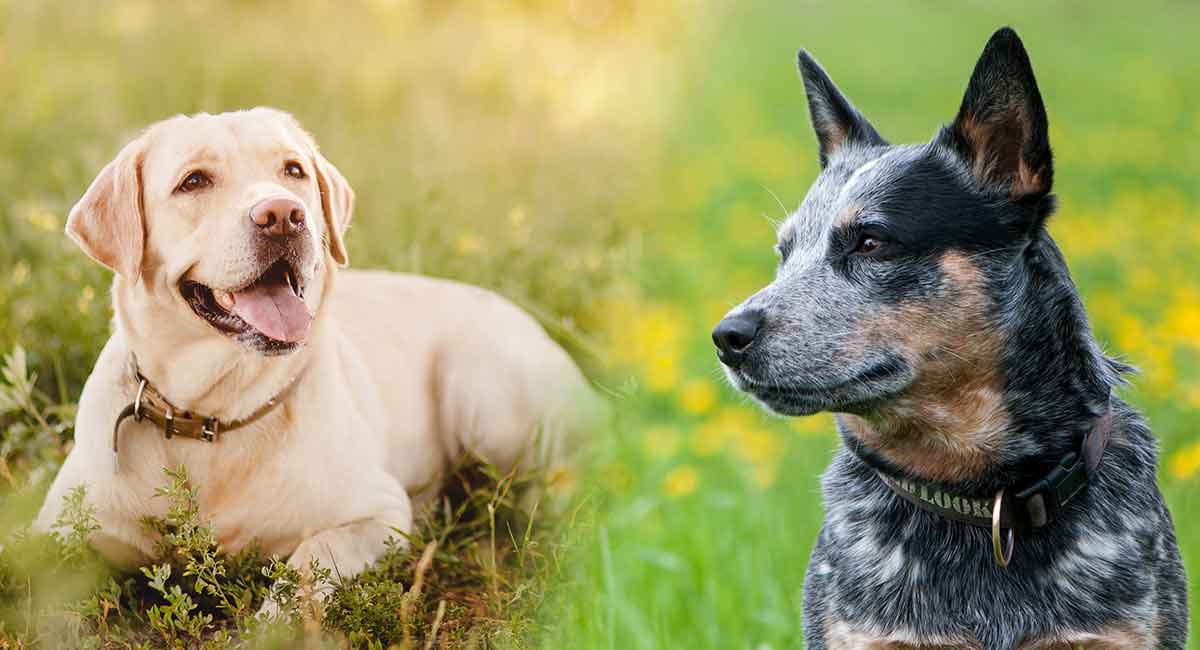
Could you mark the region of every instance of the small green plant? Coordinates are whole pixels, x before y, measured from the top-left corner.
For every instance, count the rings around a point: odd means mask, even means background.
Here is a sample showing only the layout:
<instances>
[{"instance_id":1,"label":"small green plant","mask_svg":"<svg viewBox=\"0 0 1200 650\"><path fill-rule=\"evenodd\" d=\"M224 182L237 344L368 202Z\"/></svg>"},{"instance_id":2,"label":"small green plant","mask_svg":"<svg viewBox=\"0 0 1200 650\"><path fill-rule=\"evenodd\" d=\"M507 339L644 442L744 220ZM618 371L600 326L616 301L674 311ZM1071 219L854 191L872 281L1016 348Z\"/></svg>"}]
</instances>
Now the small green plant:
<instances>
[{"instance_id":1,"label":"small green plant","mask_svg":"<svg viewBox=\"0 0 1200 650\"><path fill-rule=\"evenodd\" d=\"M231 581L228 571L228 561L220 555L220 548L215 536L200 514L196 490L189 485L185 468L181 466L175 469L163 469L169 483L156 489L155 495L170 502L164 518L148 518L143 524L159 536L156 544L159 557L176 562L181 566L181 577L191 579L190 589L195 593L212 599L217 609L235 621L249 611L253 603L254 591L242 575ZM231 589L231 583L240 587Z\"/></svg>"},{"instance_id":2,"label":"small green plant","mask_svg":"<svg viewBox=\"0 0 1200 650\"><path fill-rule=\"evenodd\" d=\"M146 613L149 624L163 639L170 646L179 645L181 637L200 641L204 632L213 624L213 616L199 611L199 606L178 584L168 585L167 581L171 578L171 564L163 564L141 568L142 574L147 578L149 587L162 596L166 603L152 605Z\"/></svg>"},{"instance_id":3,"label":"small green plant","mask_svg":"<svg viewBox=\"0 0 1200 650\"><path fill-rule=\"evenodd\" d=\"M76 407L64 400L56 401L38 389L38 375L29 369L29 360L23 347L18 345L4 355L0 373L0 430L4 431L0 439L0 484L14 490L22 488L31 483L39 483L51 477L65 457L63 442L68 438Z\"/></svg>"},{"instance_id":4,"label":"small green plant","mask_svg":"<svg viewBox=\"0 0 1200 650\"><path fill-rule=\"evenodd\" d=\"M165 641L172 642L182 638L201 640L210 632L220 635L235 635L243 640L263 636L266 627L287 628L299 621L304 599L299 587L302 583L300 572L276 557L264 562L256 546L235 555L224 554L215 535L201 514L195 489L189 484L186 469L182 467L163 469L167 482L155 491L156 497L167 499L168 504L165 516L147 518L143 524L157 536L156 551L163 563L141 569L148 586L164 601L147 609L147 622ZM267 621L255 616L256 607L268 599L277 606L275 620ZM328 580L328 573L312 566L313 580ZM281 629L274 629L269 635L281 637Z\"/></svg>"},{"instance_id":5,"label":"small green plant","mask_svg":"<svg viewBox=\"0 0 1200 650\"><path fill-rule=\"evenodd\" d=\"M63 561L68 563L94 559L94 553L88 544L90 536L100 529L95 507L87 502L87 487L81 485L70 490L64 499L64 505L53 525L52 537L58 542L60 555Z\"/></svg>"},{"instance_id":6,"label":"small green plant","mask_svg":"<svg viewBox=\"0 0 1200 650\"><path fill-rule=\"evenodd\" d=\"M558 532L518 507L518 495L540 478L501 473L476 463L463 463L448 481L445 497L419 519L417 530L406 536L397 534L378 564L351 579L335 579L329 570L314 563L301 572L279 558L264 559L255 547L234 555L224 553L199 507L196 494L183 467L164 470L165 482L155 493L167 502L165 515L143 521L157 538L157 561L130 576L108 571L86 542L101 530L84 487L70 491L51 535L34 535L23 529L0 540L0 648L181 648L194 649L291 647L302 639L315 647L421 648L443 643L453 646L481 646L497 639L521 639L527 615L540 604L546 579L557 569ZM269 599L274 615L269 621L256 612ZM322 602L313 599L314 590L329 594Z\"/></svg>"}]
</instances>

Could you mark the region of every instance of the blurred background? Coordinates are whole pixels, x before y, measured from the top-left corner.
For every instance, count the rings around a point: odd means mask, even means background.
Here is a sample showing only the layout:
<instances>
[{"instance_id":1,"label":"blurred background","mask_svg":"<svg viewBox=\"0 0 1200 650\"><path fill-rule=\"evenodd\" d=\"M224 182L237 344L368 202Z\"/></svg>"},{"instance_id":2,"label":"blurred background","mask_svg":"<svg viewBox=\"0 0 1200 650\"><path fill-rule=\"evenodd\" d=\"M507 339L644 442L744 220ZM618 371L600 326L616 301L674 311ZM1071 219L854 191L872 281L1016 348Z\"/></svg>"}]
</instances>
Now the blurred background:
<instances>
[{"instance_id":1,"label":"blurred background","mask_svg":"<svg viewBox=\"0 0 1200 650\"><path fill-rule=\"evenodd\" d=\"M0 400L0 481L12 488L3 499L29 502L60 459L71 408L109 329L108 272L93 264L61 234L65 214L103 164L144 125L173 114L272 105L296 114L355 187L359 201L348 240L352 266L416 271L494 287L532 311L615 400L618 422L595 443L579 482L586 506L568 563L527 625L527 643L548 647L798 648L802 577L821 517L817 479L838 443L830 417L770 419L724 385L709 341L710 328L727 309L772 278L775 221L797 206L817 172L816 149L794 60L798 47L808 48L884 136L895 142L924 141L953 116L978 53L993 29L1009 23L1026 41L1049 113L1061 207L1050 228L1065 251L1101 341L1143 371L1123 395L1146 412L1161 442L1163 489L1173 510L1189 568L1200 567L1200 190L1200 57L1200 8L1184 2L983 4L877 3L838 6L804 2L572 1L307 3L225 2L18 3L0 2L0 302L0 352L23 347L40 402L61 410L48 427L23 415L22 405ZM0 508L0 525L18 524L14 508Z\"/></svg>"}]
</instances>

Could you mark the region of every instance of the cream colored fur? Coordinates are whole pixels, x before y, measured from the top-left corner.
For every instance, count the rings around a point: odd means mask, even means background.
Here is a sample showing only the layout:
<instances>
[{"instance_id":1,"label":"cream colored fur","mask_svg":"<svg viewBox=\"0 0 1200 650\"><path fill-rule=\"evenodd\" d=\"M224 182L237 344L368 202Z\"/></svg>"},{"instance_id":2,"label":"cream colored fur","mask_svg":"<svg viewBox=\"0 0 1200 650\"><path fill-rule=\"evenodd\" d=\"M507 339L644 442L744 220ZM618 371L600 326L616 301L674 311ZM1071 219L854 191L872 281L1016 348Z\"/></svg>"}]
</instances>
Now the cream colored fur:
<instances>
[{"instance_id":1,"label":"cream colored fur","mask_svg":"<svg viewBox=\"0 0 1200 650\"><path fill-rule=\"evenodd\" d=\"M163 467L184 465L224 550L235 553L257 538L263 550L302 568L313 558L347 577L378 559L388 538L413 527L413 499L428 495L451 463L469 450L505 468L521 460L546 462L565 435L584 426L597 403L576 365L527 314L492 292L448 281L394 273L336 271L345 256L341 237L352 216L353 191L290 116L267 108L242 112L172 118L151 127L106 167L68 218L68 232L89 255L118 272L113 284L114 330L82 392L76 426L75 443L36 521L37 529L50 530L68 490L83 484L101 524L93 545L119 566L130 567L153 560L153 539L138 521L148 515L164 515L166 504L152 492L164 482ZM177 287L183 277L216 287L234 287L259 274L246 225L248 207L263 198L283 195L300 200L309 215L306 225L317 252L305 267L305 300L317 316L304 346L283 356L265 356L220 333L192 311ZM225 433L216 444L181 438L167 440L150 423L127 421L122 428L119 473L110 448L114 420L134 394L128 366L132 353L155 387L178 407L229 421L248 416L298 376L297 386L276 409L247 427ZM206 168L216 178L212 188L192 196L173 191L192 168ZM309 178L295 179L279 174L285 160L300 160Z\"/></svg>"}]
</instances>

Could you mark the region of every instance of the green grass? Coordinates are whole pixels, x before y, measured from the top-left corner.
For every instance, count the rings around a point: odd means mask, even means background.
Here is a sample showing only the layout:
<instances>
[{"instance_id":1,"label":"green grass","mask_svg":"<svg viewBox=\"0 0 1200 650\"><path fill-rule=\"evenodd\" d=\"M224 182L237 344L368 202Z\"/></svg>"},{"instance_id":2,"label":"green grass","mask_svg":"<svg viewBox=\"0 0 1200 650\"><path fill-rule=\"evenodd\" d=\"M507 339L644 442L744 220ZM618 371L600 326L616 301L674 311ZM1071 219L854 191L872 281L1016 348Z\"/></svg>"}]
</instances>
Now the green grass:
<instances>
[{"instance_id":1,"label":"green grass","mask_svg":"<svg viewBox=\"0 0 1200 650\"><path fill-rule=\"evenodd\" d=\"M1200 61L1192 53L1200 13L1185 4L1025 4L1003 9L974 4L873 3L840 10L808 3L759 2L709 14L684 55L679 92L684 106L664 136L667 149L661 191L672 203L646 230L646 252L636 278L645 291L626 326L631 340L650 339L626 357L639 383L619 405L625 423L598 460L605 506L592 541L581 549L572 578L546 616L558 627L543 643L546 648L791 648L800 645L802 577L821 519L818 477L838 443L828 416L788 421L768 418L725 387L709 401L702 386L721 386L708 332L722 313L771 279L775 265L773 220L797 205L817 172L815 145L793 56L806 47L885 136L895 142L924 141L953 117L978 53L994 28L1010 23L1027 42L1049 111L1061 205L1051 229L1065 250L1101 341L1144 371L1122 395L1146 412L1162 444L1162 481L1192 576L1200 569L1200 484L1197 478L1200 398L1200 191L1194 177L1200 158ZM1193 600L1193 631L1200 631L1200 611Z\"/></svg>"},{"instance_id":2,"label":"green grass","mask_svg":"<svg viewBox=\"0 0 1200 650\"><path fill-rule=\"evenodd\" d=\"M838 8L776 0L751 3L512 2L467 7L449 3L372 3L348 12L327 4L280 8L258 3L123 4L108 7L0 2L0 217L0 351L22 343L37 373L41 422L20 405L2 409L0 524L9 531L35 506L68 436L71 407L107 333L107 276L61 236L62 217L93 175L137 128L173 113L271 104L296 113L354 185L360 200L349 241L352 263L453 277L499 289L533 311L615 397L616 424L593 444L574 517L550 519L532 546L515 545L499 571L487 558L490 539L476 516L436 554L419 611L398 623L391 615L413 586L420 554L391 557L343 597L325 633L327 641L373 630L375 640L419 643L444 598L460 642L557 648L799 648L802 576L821 517L817 478L838 444L830 417L772 419L723 386L707 335L723 312L769 280L774 269L772 220L797 205L816 173L815 146L793 57L800 46L809 49L887 138L897 142L925 140L954 114L978 51L996 26L1011 24L1027 42L1049 111L1062 209L1052 222L1103 342L1144 371L1123 395L1146 412L1162 443L1164 487L1190 570L1200 567L1200 285L1200 112L1200 65L1194 43L1200 12L1184 3L1017 5L879 3ZM24 613L38 572L5 571L0 550L0 591L9 616ZM123 601L136 619L164 600ZM6 622L0 645L34 637ZM435 520L421 530L427 541L445 531ZM127 621L119 631L145 632L145 622ZM84 583L72 596L102 596ZM143 578L131 593L153 591Z\"/></svg>"}]
</instances>

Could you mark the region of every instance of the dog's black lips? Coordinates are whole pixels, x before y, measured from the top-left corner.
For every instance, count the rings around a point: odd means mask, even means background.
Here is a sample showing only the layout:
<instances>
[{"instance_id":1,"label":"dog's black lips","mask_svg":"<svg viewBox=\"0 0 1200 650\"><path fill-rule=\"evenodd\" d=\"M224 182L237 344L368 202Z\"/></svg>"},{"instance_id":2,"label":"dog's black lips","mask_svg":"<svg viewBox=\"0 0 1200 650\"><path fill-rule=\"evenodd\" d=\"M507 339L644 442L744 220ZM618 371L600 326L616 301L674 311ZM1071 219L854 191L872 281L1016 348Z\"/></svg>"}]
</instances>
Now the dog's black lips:
<instances>
[{"instance_id":1,"label":"dog's black lips","mask_svg":"<svg viewBox=\"0 0 1200 650\"><path fill-rule=\"evenodd\" d=\"M212 288L194 280L182 279L179 285L181 295L197 315L219 331L266 355L280 355L289 353L300 347L301 343L275 340L261 333L236 314L226 310L216 301ZM248 283L228 291L233 294L261 283L287 283L296 295L303 298L304 290L299 269L285 257L281 257L268 267L259 277Z\"/></svg>"},{"instance_id":2,"label":"dog's black lips","mask_svg":"<svg viewBox=\"0 0 1200 650\"><path fill-rule=\"evenodd\" d=\"M844 380L824 385L763 383L747 378L744 373L739 373L744 390L775 411L789 415L805 415L832 408L839 410L856 411L889 396L894 388L879 384L902 375L906 372L906 366L900 359L885 359Z\"/></svg>"}]
</instances>

